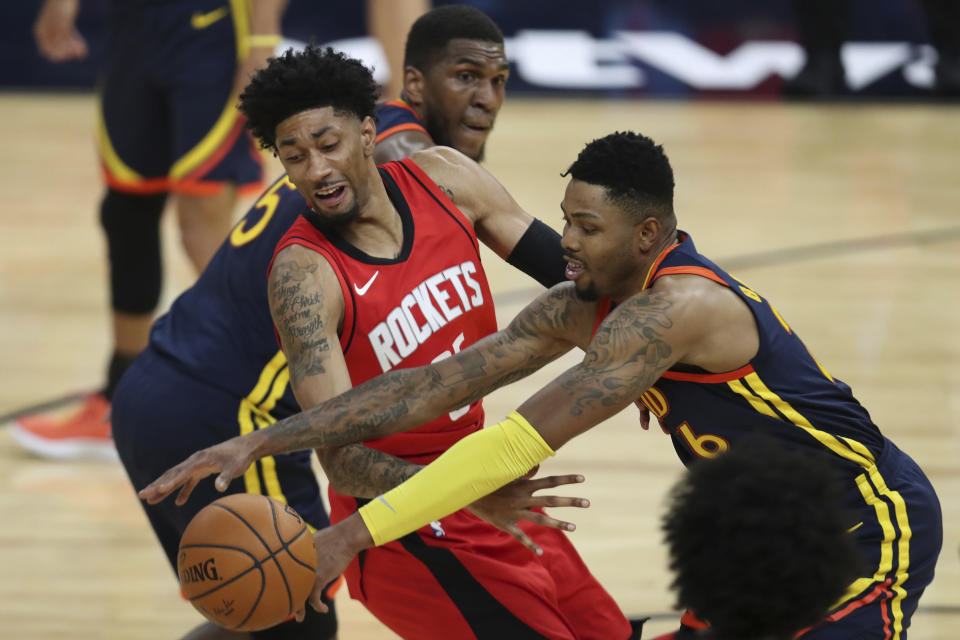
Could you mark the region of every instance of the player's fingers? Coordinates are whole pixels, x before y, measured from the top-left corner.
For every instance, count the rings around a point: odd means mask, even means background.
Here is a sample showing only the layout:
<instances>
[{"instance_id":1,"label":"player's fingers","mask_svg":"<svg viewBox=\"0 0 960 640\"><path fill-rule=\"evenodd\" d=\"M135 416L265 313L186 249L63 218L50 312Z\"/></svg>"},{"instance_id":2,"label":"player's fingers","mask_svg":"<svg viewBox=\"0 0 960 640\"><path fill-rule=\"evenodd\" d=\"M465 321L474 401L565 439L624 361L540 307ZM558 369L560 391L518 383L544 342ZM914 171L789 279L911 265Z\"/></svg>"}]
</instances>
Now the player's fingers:
<instances>
[{"instance_id":1,"label":"player's fingers","mask_svg":"<svg viewBox=\"0 0 960 640\"><path fill-rule=\"evenodd\" d=\"M306 611L305 606L298 609L295 613L295 620L299 623L304 620Z\"/></svg>"},{"instance_id":2,"label":"player's fingers","mask_svg":"<svg viewBox=\"0 0 960 640\"><path fill-rule=\"evenodd\" d=\"M574 497L550 496L537 496L530 499L530 507L567 507L588 508L590 505L590 501L584 498Z\"/></svg>"},{"instance_id":3,"label":"player's fingers","mask_svg":"<svg viewBox=\"0 0 960 640\"><path fill-rule=\"evenodd\" d=\"M218 491L223 492L227 490L232 479L232 477L226 472L222 472L217 478L215 482L215 486Z\"/></svg>"},{"instance_id":4,"label":"player's fingers","mask_svg":"<svg viewBox=\"0 0 960 640\"><path fill-rule=\"evenodd\" d=\"M175 502L176 506L181 506L185 504L197 483L196 479L189 477L179 492Z\"/></svg>"},{"instance_id":5,"label":"player's fingers","mask_svg":"<svg viewBox=\"0 0 960 640\"><path fill-rule=\"evenodd\" d=\"M584 476L579 474L570 474L568 475L558 475L541 478L534 480L530 480L528 486L531 492L539 491L543 489L552 488L563 485L581 483L585 481Z\"/></svg>"},{"instance_id":6,"label":"player's fingers","mask_svg":"<svg viewBox=\"0 0 960 640\"><path fill-rule=\"evenodd\" d=\"M328 611L328 607L323 601L322 597L323 591L323 585L317 586L315 585L314 589L308 599L308 602L312 608L321 613L325 613Z\"/></svg>"},{"instance_id":7,"label":"player's fingers","mask_svg":"<svg viewBox=\"0 0 960 640\"><path fill-rule=\"evenodd\" d=\"M508 526L504 530L515 538L532 552L537 555L542 555L543 553L542 549L524 532L520 528L515 525Z\"/></svg>"},{"instance_id":8,"label":"player's fingers","mask_svg":"<svg viewBox=\"0 0 960 640\"><path fill-rule=\"evenodd\" d=\"M560 520L539 512L530 512L524 519L536 525L548 527L571 532L576 530L576 525L572 522Z\"/></svg>"},{"instance_id":9,"label":"player's fingers","mask_svg":"<svg viewBox=\"0 0 960 640\"><path fill-rule=\"evenodd\" d=\"M644 430L648 430L650 421L650 413L648 408L639 399L634 401L634 403L637 407L639 411L639 417L641 428Z\"/></svg>"},{"instance_id":10,"label":"player's fingers","mask_svg":"<svg viewBox=\"0 0 960 640\"><path fill-rule=\"evenodd\" d=\"M145 500L150 504L155 504L161 501L180 485L175 481L176 475L175 468L166 472L143 489L137 494L140 498Z\"/></svg>"}]
</instances>

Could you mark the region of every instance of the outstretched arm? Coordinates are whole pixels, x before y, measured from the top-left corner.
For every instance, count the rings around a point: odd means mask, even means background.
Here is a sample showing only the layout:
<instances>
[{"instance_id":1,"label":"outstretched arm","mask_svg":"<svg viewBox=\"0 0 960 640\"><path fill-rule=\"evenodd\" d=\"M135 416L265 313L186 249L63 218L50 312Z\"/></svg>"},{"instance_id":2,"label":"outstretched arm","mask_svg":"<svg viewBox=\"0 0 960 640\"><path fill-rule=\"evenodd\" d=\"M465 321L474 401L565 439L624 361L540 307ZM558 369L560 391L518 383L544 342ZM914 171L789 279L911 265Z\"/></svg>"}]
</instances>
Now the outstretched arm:
<instances>
[{"instance_id":1,"label":"outstretched arm","mask_svg":"<svg viewBox=\"0 0 960 640\"><path fill-rule=\"evenodd\" d=\"M519 269L545 286L550 287L565 280L565 262L559 233L524 210L493 175L476 162L454 149L446 147L435 147L413 155L411 159L419 165L474 225L479 239L510 264Z\"/></svg>"},{"instance_id":2,"label":"outstretched arm","mask_svg":"<svg viewBox=\"0 0 960 640\"><path fill-rule=\"evenodd\" d=\"M589 329L594 306L576 302L572 286L561 285L545 293L523 310L505 330L489 336L449 358L424 367L396 370L373 379L319 405L264 429L198 452L166 473L140 492L139 496L152 504L160 501L179 487L191 487L201 478L220 471L217 487L224 487L260 457L308 449L324 449L371 440L414 428L450 411L469 403L506 384L530 374L570 349L574 344L573 336ZM296 372L291 364L292 380Z\"/></svg>"},{"instance_id":3,"label":"outstretched arm","mask_svg":"<svg viewBox=\"0 0 960 640\"><path fill-rule=\"evenodd\" d=\"M524 470L548 457L571 438L620 411L652 385L668 368L681 359L697 341L705 326L696 316L702 309L681 296L660 292L639 294L619 305L598 329L582 362L571 368L538 392L503 422L466 437L407 482L364 506L360 511L330 529L318 533L316 539L319 560L317 584L335 575L362 549L394 539L455 510L522 474ZM319 610L325 610L316 589L309 603Z\"/></svg>"}]
</instances>

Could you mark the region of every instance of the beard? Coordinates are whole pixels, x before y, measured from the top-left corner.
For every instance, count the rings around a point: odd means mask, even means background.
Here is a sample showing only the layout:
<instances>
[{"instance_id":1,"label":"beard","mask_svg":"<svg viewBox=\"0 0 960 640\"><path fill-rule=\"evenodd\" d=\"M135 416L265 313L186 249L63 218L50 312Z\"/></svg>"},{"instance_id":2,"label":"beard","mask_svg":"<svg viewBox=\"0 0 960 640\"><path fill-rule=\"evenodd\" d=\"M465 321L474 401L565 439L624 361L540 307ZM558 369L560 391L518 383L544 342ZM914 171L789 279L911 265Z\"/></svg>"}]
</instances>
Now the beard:
<instances>
[{"instance_id":1,"label":"beard","mask_svg":"<svg viewBox=\"0 0 960 640\"><path fill-rule=\"evenodd\" d=\"M332 226L345 226L353 221L358 217L360 209L358 203L354 202L353 206L348 211L332 215L325 215L321 214L326 223Z\"/></svg>"},{"instance_id":2,"label":"beard","mask_svg":"<svg viewBox=\"0 0 960 640\"><path fill-rule=\"evenodd\" d=\"M601 297L592 283L583 289L580 288L575 285L574 290L576 298L582 301L589 302L595 302Z\"/></svg>"},{"instance_id":3,"label":"beard","mask_svg":"<svg viewBox=\"0 0 960 640\"><path fill-rule=\"evenodd\" d=\"M342 213L330 214L322 213L316 210L312 205L308 205L310 212L318 223L329 228L344 227L351 223L358 217L360 210L358 202L354 202L353 206L347 211Z\"/></svg>"}]
</instances>

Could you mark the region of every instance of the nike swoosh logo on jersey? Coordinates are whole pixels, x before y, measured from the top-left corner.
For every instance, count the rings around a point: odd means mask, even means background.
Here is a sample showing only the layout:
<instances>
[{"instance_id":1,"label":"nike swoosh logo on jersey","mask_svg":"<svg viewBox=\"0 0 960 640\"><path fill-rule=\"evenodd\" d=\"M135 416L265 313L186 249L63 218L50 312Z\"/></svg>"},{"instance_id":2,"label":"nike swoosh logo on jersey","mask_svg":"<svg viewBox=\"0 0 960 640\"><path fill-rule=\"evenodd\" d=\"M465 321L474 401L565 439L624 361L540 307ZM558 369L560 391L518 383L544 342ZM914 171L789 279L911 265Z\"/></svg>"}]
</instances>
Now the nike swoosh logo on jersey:
<instances>
[{"instance_id":1,"label":"nike swoosh logo on jersey","mask_svg":"<svg viewBox=\"0 0 960 640\"><path fill-rule=\"evenodd\" d=\"M191 25L194 29L199 30L205 29L227 15L229 11L227 7L222 7L207 13L195 12L191 17Z\"/></svg>"},{"instance_id":2,"label":"nike swoosh logo on jersey","mask_svg":"<svg viewBox=\"0 0 960 640\"><path fill-rule=\"evenodd\" d=\"M363 296L365 294L379 274L379 271L376 271L373 275L362 287L358 287L356 283L353 284L354 289L359 296Z\"/></svg>"}]
</instances>

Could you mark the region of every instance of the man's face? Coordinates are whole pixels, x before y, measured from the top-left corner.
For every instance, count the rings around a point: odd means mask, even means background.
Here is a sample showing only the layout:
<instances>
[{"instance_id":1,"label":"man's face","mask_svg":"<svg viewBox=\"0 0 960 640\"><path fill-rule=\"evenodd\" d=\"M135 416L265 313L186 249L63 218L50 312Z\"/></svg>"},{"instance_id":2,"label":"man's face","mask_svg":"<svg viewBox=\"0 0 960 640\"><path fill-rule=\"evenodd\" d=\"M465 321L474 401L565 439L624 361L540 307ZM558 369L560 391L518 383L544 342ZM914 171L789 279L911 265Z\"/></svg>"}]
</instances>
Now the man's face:
<instances>
[{"instance_id":1,"label":"man's face","mask_svg":"<svg viewBox=\"0 0 960 640\"><path fill-rule=\"evenodd\" d=\"M637 279L643 277L641 260L634 250L635 222L632 216L606 198L606 188L573 179L568 185L561 205L565 222L561 244L568 263L565 274L568 279L573 281L579 298L590 301L603 297L610 297L619 300L633 294Z\"/></svg>"},{"instance_id":2,"label":"man's face","mask_svg":"<svg viewBox=\"0 0 960 640\"><path fill-rule=\"evenodd\" d=\"M369 157L372 152L376 126L369 117L360 122L353 114L336 114L331 106L300 112L280 122L276 128L276 148L278 156L290 179L312 209L329 222L336 224L347 224L356 217L369 196Z\"/></svg>"},{"instance_id":3,"label":"man's face","mask_svg":"<svg viewBox=\"0 0 960 640\"><path fill-rule=\"evenodd\" d=\"M505 86L509 73L509 65L501 43L456 38L449 41L445 47L441 58L425 73L422 93L424 126L437 144L453 147L475 160L482 160L486 140L493 127L495 119L505 97Z\"/></svg>"}]
</instances>

